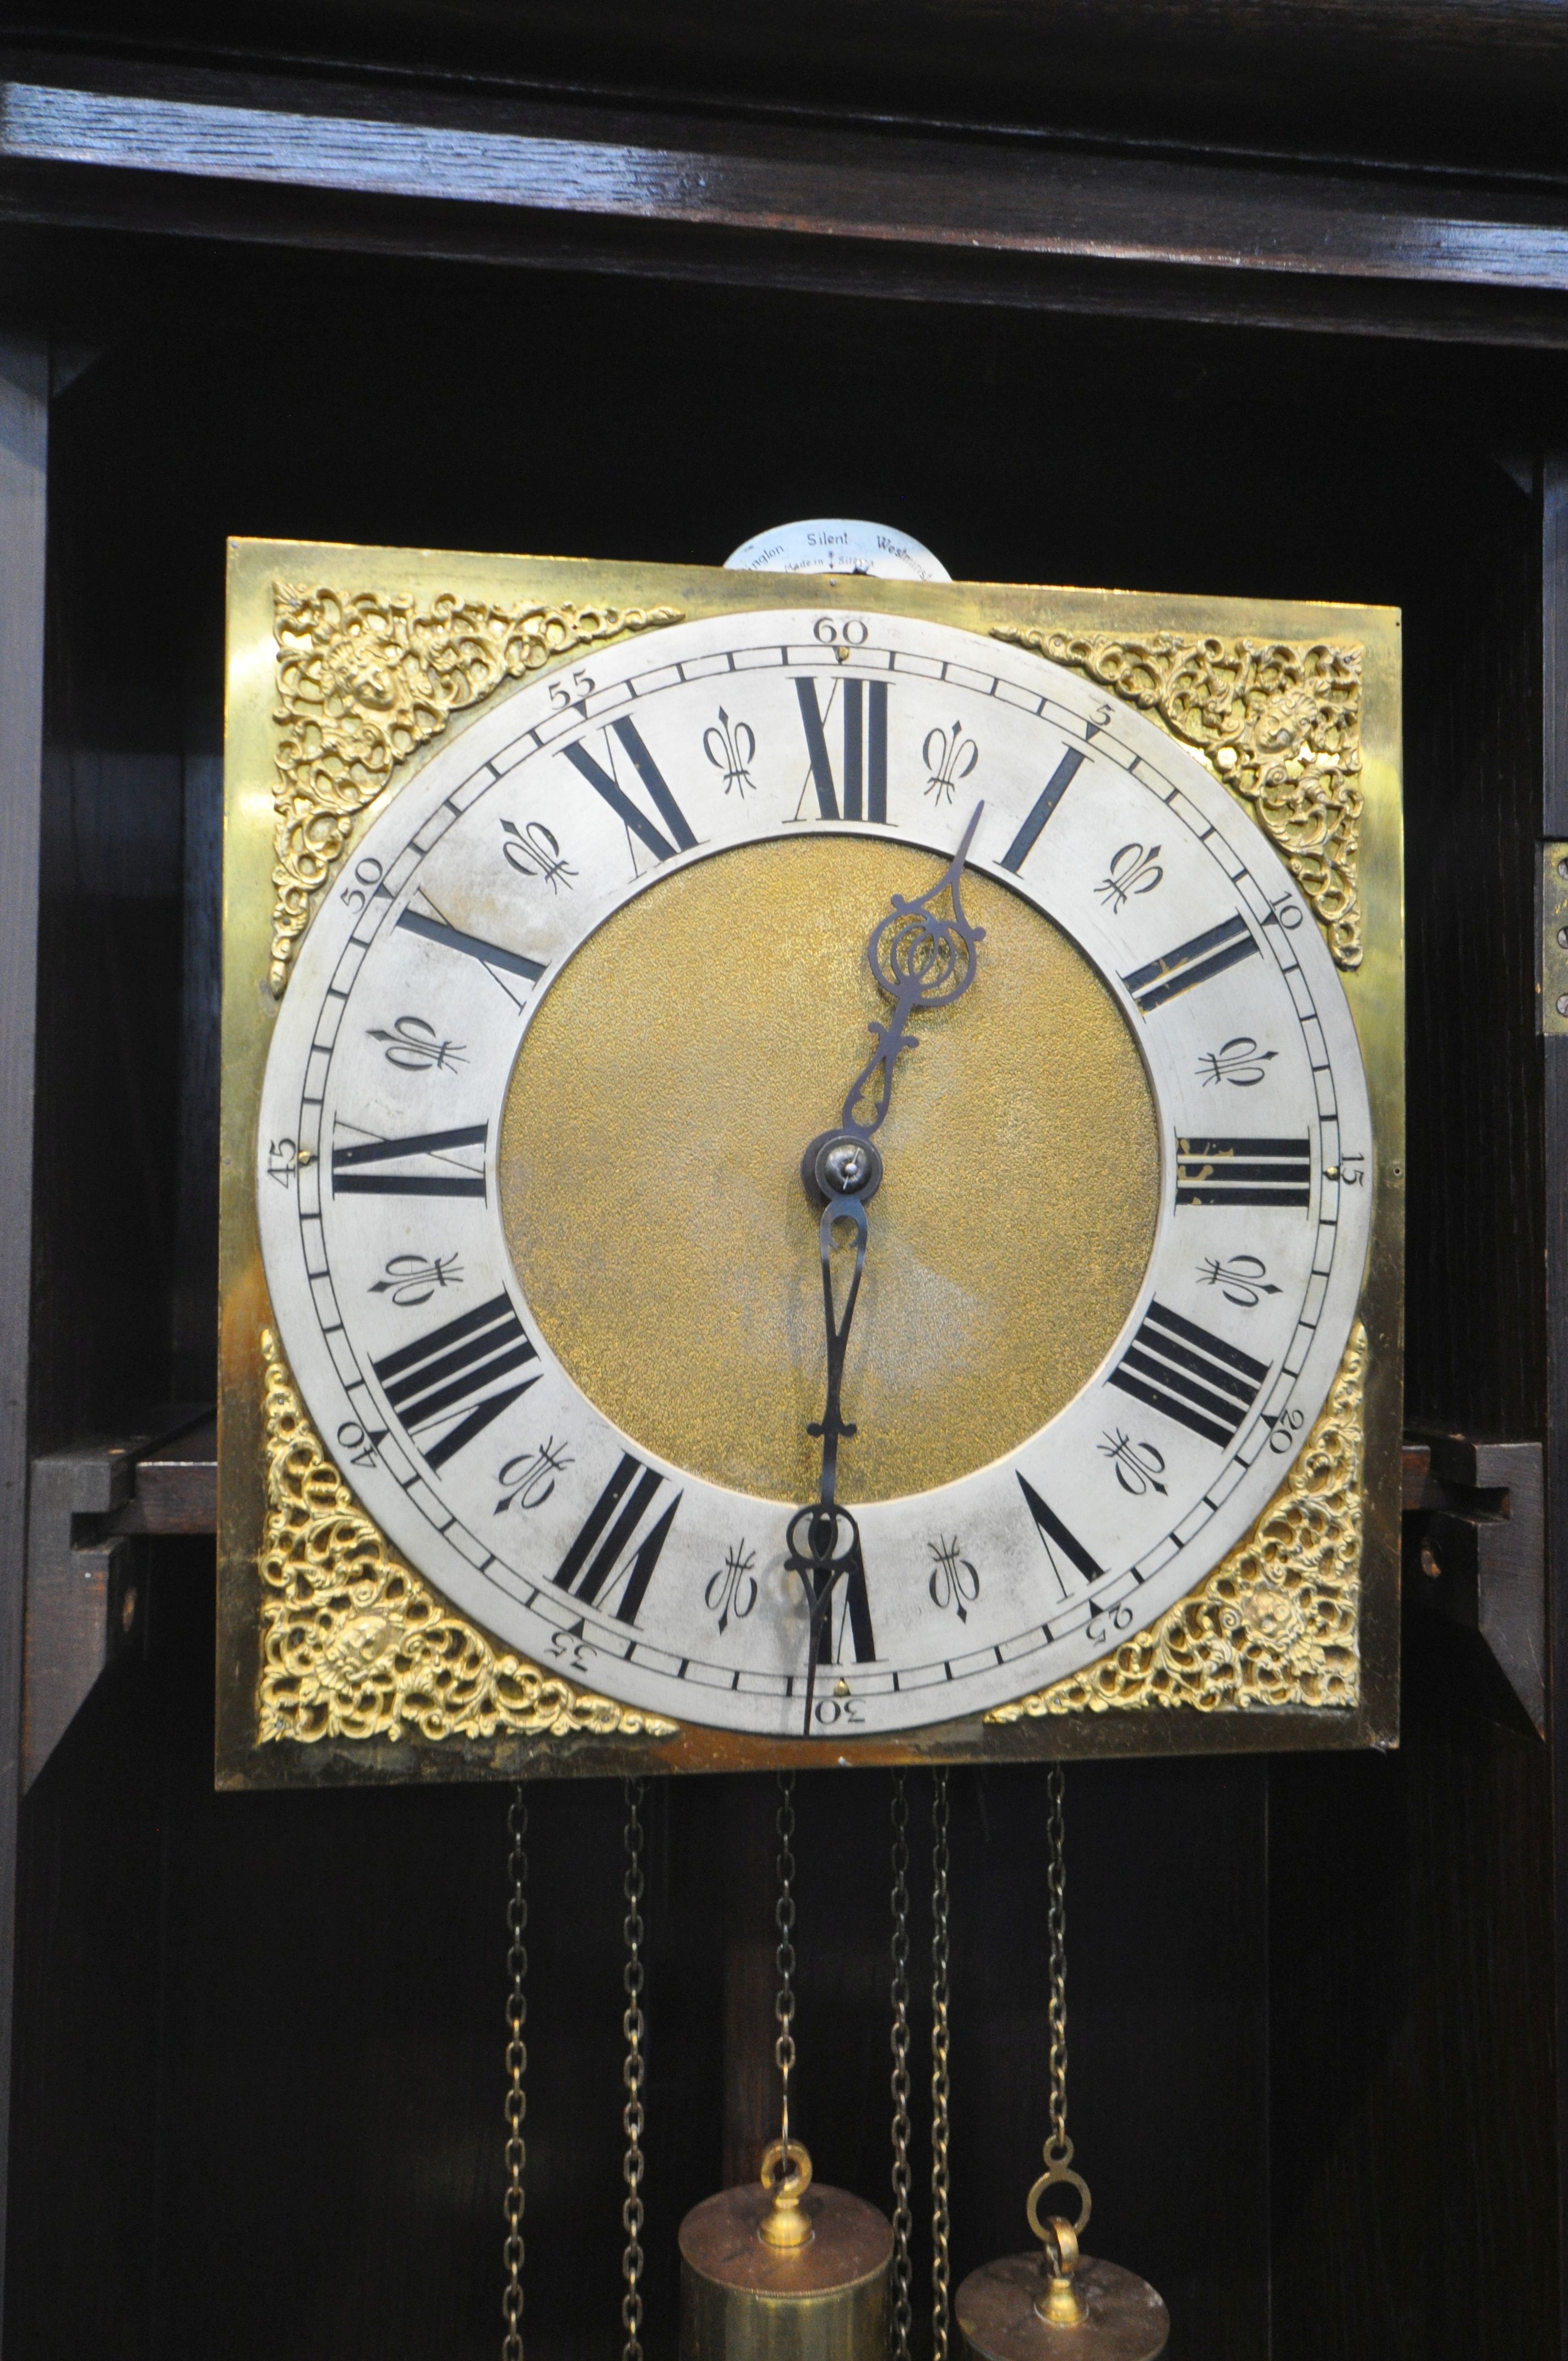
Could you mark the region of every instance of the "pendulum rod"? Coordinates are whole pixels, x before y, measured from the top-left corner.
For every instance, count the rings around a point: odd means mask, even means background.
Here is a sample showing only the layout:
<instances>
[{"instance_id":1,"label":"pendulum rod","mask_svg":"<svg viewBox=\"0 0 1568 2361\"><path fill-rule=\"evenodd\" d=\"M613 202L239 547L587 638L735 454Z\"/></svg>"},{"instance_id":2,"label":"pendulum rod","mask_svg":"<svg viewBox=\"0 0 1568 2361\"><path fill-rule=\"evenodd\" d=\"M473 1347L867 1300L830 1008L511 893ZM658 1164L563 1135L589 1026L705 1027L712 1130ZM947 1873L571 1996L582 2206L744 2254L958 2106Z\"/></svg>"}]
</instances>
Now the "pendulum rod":
<instances>
[{"instance_id":1,"label":"pendulum rod","mask_svg":"<svg viewBox=\"0 0 1568 2361\"><path fill-rule=\"evenodd\" d=\"M509 1853L507 2041L505 2058L507 2086L504 2110L506 2125L503 2266L504 2272L502 2361L522 2361L524 2169L526 2153L523 2131L526 2104L524 2080L528 2059L525 2042L527 1951L525 1947L528 1910L526 1895L528 1811L521 1784L516 1786L508 1812Z\"/></svg>"},{"instance_id":2,"label":"pendulum rod","mask_svg":"<svg viewBox=\"0 0 1568 2361\"><path fill-rule=\"evenodd\" d=\"M1064 1773L1060 1763L1053 1763L1047 1774L1048 1904L1047 1917L1048 1944L1049 2109L1051 2130L1042 2153L1048 2171L1063 2170L1070 2165L1073 2150L1067 2130L1068 2033L1066 2005Z\"/></svg>"},{"instance_id":3,"label":"pendulum rod","mask_svg":"<svg viewBox=\"0 0 1568 2361\"><path fill-rule=\"evenodd\" d=\"M891 2361L908 2361L911 2318L910 2096L909 2046L910 2039L908 1814L905 1773L900 1770L893 1773L891 2049L894 2062L891 2078L893 2166L892 2169L894 2250L892 2267Z\"/></svg>"},{"instance_id":4,"label":"pendulum rod","mask_svg":"<svg viewBox=\"0 0 1568 2361\"><path fill-rule=\"evenodd\" d=\"M932 2100L932 2275L933 2361L948 2361L950 2312L948 2102L948 1984L949 1964L948 1895L948 1773L940 1767L933 1773Z\"/></svg>"},{"instance_id":5,"label":"pendulum rod","mask_svg":"<svg viewBox=\"0 0 1568 2361\"><path fill-rule=\"evenodd\" d=\"M793 1850L795 1829L794 1771L778 1773L779 1801L776 1815L778 1896L775 1908L777 1993L775 2004L777 2032L774 2053L781 2081L781 2172L789 2172L791 2139L789 2109L790 2078L795 2058L793 2021L795 2010L794 1973L795 1969L794 1880L796 1868Z\"/></svg>"},{"instance_id":6,"label":"pendulum rod","mask_svg":"<svg viewBox=\"0 0 1568 2361\"><path fill-rule=\"evenodd\" d=\"M645 2212L641 2190L644 2172L642 2144L644 2119L642 2091L646 2063L642 2048L644 2027L641 1997L644 1978L642 1900L644 1889L642 1818L643 1780L634 1775L625 1780L624 1879L626 1964L622 1980L627 2002L622 2026L626 2046L622 2081L628 2094L622 2118L626 2142L623 2174L627 2193L621 2213L626 2240L622 2268L624 2290L621 2314L624 2331L623 2361L643 2361L641 2336L643 2305L641 2286L644 2257L641 2241Z\"/></svg>"}]
</instances>

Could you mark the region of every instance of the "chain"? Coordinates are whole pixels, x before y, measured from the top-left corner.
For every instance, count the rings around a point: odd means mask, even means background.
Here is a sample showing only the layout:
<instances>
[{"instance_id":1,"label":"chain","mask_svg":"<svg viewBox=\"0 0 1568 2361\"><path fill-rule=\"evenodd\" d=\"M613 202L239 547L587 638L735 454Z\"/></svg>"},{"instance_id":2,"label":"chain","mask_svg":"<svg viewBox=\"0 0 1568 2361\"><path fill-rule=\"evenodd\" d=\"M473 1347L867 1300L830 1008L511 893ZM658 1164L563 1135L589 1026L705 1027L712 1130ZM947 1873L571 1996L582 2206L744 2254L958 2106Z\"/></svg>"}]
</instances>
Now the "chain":
<instances>
[{"instance_id":1,"label":"chain","mask_svg":"<svg viewBox=\"0 0 1568 2361\"><path fill-rule=\"evenodd\" d=\"M634 1776L624 1780L626 1816L624 1838L627 1960L623 1979L627 2004L622 2023L627 2049L622 2075L628 2099L622 2114L626 2144L623 2175L628 2192L621 2213L627 2240L623 2258L624 2296L620 2313L625 2333L622 2361L643 2361L641 2336L643 2305L641 2286L644 2256L641 2241L644 2214L641 2189L644 2169L641 2142L645 2120L641 2095L646 2066L642 2051L644 2022L641 2002L644 1971L641 1950L644 1931L641 1906L644 1886L642 1858L642 1778Z\"/></svg>"},{"instance_id":2,"label":"chain","mask_svg":"<svg viewBox=\"0 0 1568 2361\"><path fill-rule=\"evenodd\" d=\"M908 1813L905 1773L897 1770L893 1776L892 1819L892 2168L894 2253L893 2261L892 2361L908 2361L912 2313L910 2246L911 2227L909 2020L910 1993L909 1976Z\"/></svg>"},{"instance_id":3,"label":"chain","mask_svg":"<svg viewBox=\"0 0 1568 2361\"><path fill-rule=\"evenodd\" d=\"M1067 2090L1068 2044L1066 2006L1064 1777L1061 1764L1051 1764L1047 1776L1048 1894L1050 2134L1043 2152L1047 2170L1069 2166L1073 2152L1067 2130Z\"/></svg>"},{"instance_id":4,"label":"chain","mask_svg":"<svg viewBox=\"0 0 1568 2361\"><path fill-rule=\"evenodd\" d=\"M527 1950L525 1945L528 1913L526 1895L528 1811L521 1784L515 1788L508 1814L510 1891L507 1914L509 1991L507 2007L508 2037L505 2055L508 2086L504 2108L506 2125L503 2266L507 2277L502 2306L505 2330L501 2350L502 2361L522 2361L522 2292L525 2143L523 2134L527 2055L525 2043Z\"/></svg>"},{"instance_id":5,"label":"chain","mask_svg":"<svg viewBox=\"0 0 1568 2361\"><path fill-rule=\"evenodd\" d=\"M781 2076L782 2140L784 2147L784 2170L789 2167L789 2082L796 2054L792 2025L795 2012L794 1975L796 1962L794 1938L795 1906L793 1888L795 1868L793 1847L795 1830L794 1771L778 1773L779 1801L776 1815L778 1897L774 1913L777 1930L776 1967L779 1983L774 2011L778 2028L773 2056Z\"/></svg>"},{"instance_id":6,"label":"chain","mask_svg":"<svg viewBox=\"0 0 1568 2361\"><path fill-rule=\"evenodd\" d=\"M949 2326L948 1993L948 1775L946 1768L938 1768L933 1775L932 2096L933 2361L948 2361Z\"/></svg>"}]
</instances>

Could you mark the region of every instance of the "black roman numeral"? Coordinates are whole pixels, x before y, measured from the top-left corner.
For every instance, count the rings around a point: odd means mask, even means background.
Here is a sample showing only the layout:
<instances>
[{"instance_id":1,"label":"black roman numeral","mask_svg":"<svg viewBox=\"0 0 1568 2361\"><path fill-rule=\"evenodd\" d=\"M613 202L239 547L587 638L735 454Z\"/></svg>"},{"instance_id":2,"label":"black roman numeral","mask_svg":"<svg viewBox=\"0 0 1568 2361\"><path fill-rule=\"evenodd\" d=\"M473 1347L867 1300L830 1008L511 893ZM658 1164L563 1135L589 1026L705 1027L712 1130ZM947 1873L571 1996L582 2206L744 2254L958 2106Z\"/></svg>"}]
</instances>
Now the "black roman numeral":
<instances>
[{"instance_id":1,"label":"black roman numeral","mask_svg":"<svg viewBox=\"0 0 1568 2361\"><path fill-rule=\"evenodd\" d=\"M1212 1206L1220 1205L1309 1207L1310 1200L1310 1144L1309 1138L1178 1137L1176 1206Z\"/></svg>"},{"instance_id":2,"label":"black roman numeral","mask_svg":"<svg viewBox=\"0 0 1568 2361\"><path fill-rule=\"evenodd\" d=\"M622 718L609 725L609 733L620 741L670 832L669 838L632 802L613 775L579 742L561 750L633 834L660 862L673 857L677 850L692 850L697 841L668 785L632 721Z\"/></svg>"},{"instance_id":3,"label":"black roman numeral","mask_svg":"<svg viewBox=\"0 0 1568 2361\"><path fill-rule=\"evenodd\" d=\"M1238 914L1122 978L1141 1011L1147 1015L1172 999L1241 961L1258 955L1258 947L1243 917Z\"/></svg>"},{"instance_id":4,"label":"black roman numeral","mask_svg":"<svg viewBox=\"0 0 1568 2361\"><path fill-rule=\"evenodd\" d=\"M406 907L397 919L398 928L475 960L491 971L502 971L530 983L537 982L544 972L543 964L462 931L438 918Z\"/></svg>"},{"instance_id":5,"label":"black roman numeral","mask_svg":"<svg viewBox=\"0 0 1568 2361\"><path fill-rule=\"evenodd\" d=\"M1014 873L1017 873L1086 758L1082 752L1071 748L1065 751L1000 864Z\"/></svg>"},{"instance_id":6,"label":"black roman numeral","mask_svg":"<svg viewBox=\"0 0 1568 2361\"><path fill-rule=\"evenodd\" d=\"M1134 1398L1223 1447L1233 1442L1268 1374L1268 1367L1168 1309L1154 1301L1124 1359L1108 1381Z\"/></svg>"},{"instance_id":7,"label":"black roman numeral","mask_svg":"<svg viewBox=\"0 0 1568 2361\"><path fill-rule=\"evenodd\" d=\"M554 1584L588 1604L597 1604L609 1588L641 1522L666 1478L624 1453L553 1577ZM624 1567L625 1586L614 1613L622 1622L635 1623L683 1496L678 1492L638 1544L629 1565Z\"/></svg>"},{"instance_id":8,"label":"black roman numeral","mask_svg":"<svg viewBox=\"0 0 1568 2361\"><path fill-rule=\"evenodd\" d=\"M1070 1596L1069 1576L1063 1572L1063 1559L1085 1585L1098 1578L1104 1571L1020 1472L1017 1479L1058 1587L1060 1598L1064 1601Z\"/></svg>"},{"instance_id":9,"label":"black roman numeral","mask_svg":"<svg viewBox=\"0 0 1568 2361\"><path fill-rule=\"evenodd\" d=\"M815 679L797 676L795 685L820 817L886 823L888 683L848 678L839 682L842 712L843 774L841 811Z\"/></svg>"},{"instance_id":10,"label":"black roman numeral","mask_svg":"<svg viewBox=\"0 0 1568 2361\"><path fill-rule=\"evenodd\" d=\"M863 1560L858 1544L852 1551L850 1563L840 1576L843 1604L839 1621L839 1642L848 1635L856 1663L874 1662L876 1651ZM830 1665L841 1659L835 1650L833 1628L834 1614L831 1609L823 1617L817 1634L817 1661L819 1665ZM819 1599L828 1576L825 1573L817 1576L815 1595Z\"/></svg>"},{"instance_id":11,"label":"black roman numeral","mask_svg":"<svg viewBox=\"0 0 1568 2361\"><path fill-rule=\"evenodd\" d=\"M492 1393L484 1390L536 1357L536 1348L525 1334L508 1296L502 1293L371 1364L389 1402L411 1437L456 1412L464 1413L433 1443L418 1444L429 1465L437 1470L482 1432L538 1379L538 1373Z\"/></svg>"},{"instance_id":12,"label":"black roman numeral","mask_svg":"<svg viewBox=\"0 0 1568 2361\"><path fill-rule=\"evenodd\" d=\"M363 1141L332 1150L332 1179L334 1194L359 1193L485 1198L485 1175L453 1162L437 1172L396 1172L367 1170L367 1167L422 1158L439 1159L456 1148L477 1146L483 1149L488 1138L488 1122L394 1139Z\"/></svg>"}]
</instances>

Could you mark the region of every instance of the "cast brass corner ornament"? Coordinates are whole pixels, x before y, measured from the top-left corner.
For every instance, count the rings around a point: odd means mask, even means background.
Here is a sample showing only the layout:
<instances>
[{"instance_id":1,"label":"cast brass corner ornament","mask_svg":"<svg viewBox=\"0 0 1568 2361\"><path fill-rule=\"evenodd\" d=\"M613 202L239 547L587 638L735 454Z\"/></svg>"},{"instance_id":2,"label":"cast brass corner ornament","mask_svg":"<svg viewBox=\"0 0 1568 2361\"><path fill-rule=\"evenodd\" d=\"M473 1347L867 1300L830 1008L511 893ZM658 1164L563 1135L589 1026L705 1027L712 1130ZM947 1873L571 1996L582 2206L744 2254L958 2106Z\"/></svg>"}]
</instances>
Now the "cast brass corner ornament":
<instances>
[{"instance_id":1,"label":"cast brass corner ornament","mask_svg":"<svg viewBox=\"0 0 1568 2361\"><path fill-rule=\"evenodd\" d=\"M1282 853L1321 924L1337 965L1354 970L1364 956L1357 873L1362 808L1360 730L1363 652L1358 643L1326 642L1291 642L1153 631L1138 637L996 626L991 635L1078 670L1141 710L1155 714L1178 739L1200 751L1226 786L1246 804Z\"/></svg>"},{"instance_id":2,"label":"cast brass corner ornament","mask_svg":"<svg viewBox=\"0 0 1568 2361\"><path fill-rule=\"evenodd\" d=\"M509 1653L501 1653L396 1558L322 1447L270 1331L264 1331L266 1525L259 1564L263 1650L258 1697L258 1741L488 1738L508 1734L563 1740L581 1735L659 1740L676 1735L678 1725L584 1691Z\"/></svg>"},{"instance_id":3,"label":"cast brass corner ornament","mask_svg":"<svg viewBox=\"0 0 1568 2361\"><path fill-rule=\"evenodd\" d=\"M1286 1488L1245 1538L1187 1599L1099 1663L984 1716L992 1725L1073 1713L1186 1706L1206 1712L1270 1707L1354 1708L1360 1699L1358 1620L1362 1541L1366 1331L1358 1321L1326 1404L1291 1471Z\"/></svg>"},{"instance_id":4,"label":"cast brass corner ornament","mask_svg":"<svg viewBox=\"0 0 1568 2361\"><path fill-rule=\"evenodd\" d=\"M671 607L632 608L491 604L444 592L422 604L408 597L279 583L273 585L277 658L274 910L269 981L275 997L282 994L293 950L349 841L354 819L382 793L399 763L444 730L452 716L478 703L507 680L521 679L574 649L679 621L684 611Z\"/></svg>"}]
</instances>

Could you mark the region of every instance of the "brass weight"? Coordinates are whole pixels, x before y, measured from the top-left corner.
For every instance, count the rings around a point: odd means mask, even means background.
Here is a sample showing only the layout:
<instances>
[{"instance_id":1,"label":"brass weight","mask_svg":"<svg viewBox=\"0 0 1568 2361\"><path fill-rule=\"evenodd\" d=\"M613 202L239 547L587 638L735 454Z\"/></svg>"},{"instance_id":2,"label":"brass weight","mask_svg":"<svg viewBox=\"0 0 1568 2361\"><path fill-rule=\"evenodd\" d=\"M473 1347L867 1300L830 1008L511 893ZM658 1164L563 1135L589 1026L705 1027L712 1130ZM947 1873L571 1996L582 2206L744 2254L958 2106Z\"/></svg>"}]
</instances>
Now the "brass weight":
<instances>
[{"instance_id":1,"label":"brass weight","mask_svg":"<svg viewBox=\"0 0 1568 2361\"><path fill-rule=\"evenodd\" d=\"M888 2276L893 2246L892 2226L877 2209L846 2191L812 2183L810 2159L799 2141L774 2142L764 2155L760 2182L721 2192L695 2207L681 2224L681 2361L885 2361Z\"/></svg>"},{"instance_id":2,"label":"brass weight","mask_svg":"<svg viewBox=\"0 0 1568 2361\"><path fill-rule=\"evenodd\" d=\"M965 2353L973 2361L1155 2361L1165 2350L1171 2324L1165 2302L1146 2281L1117 2265L1080 2255L1069 2227L1063 2224L1062 2247L1070 2247L1070 2268L1052 2269L1050 2253L1013 2256L976 2269L960 2285L954 2309Z\"/></svg>"}]
</instances>

